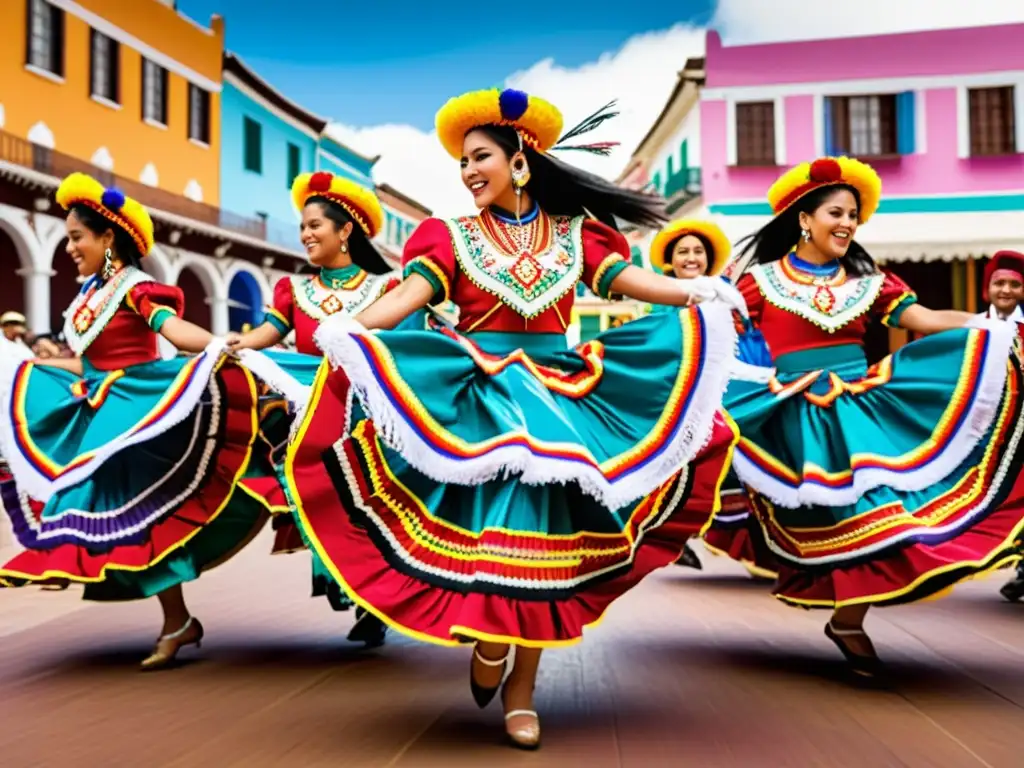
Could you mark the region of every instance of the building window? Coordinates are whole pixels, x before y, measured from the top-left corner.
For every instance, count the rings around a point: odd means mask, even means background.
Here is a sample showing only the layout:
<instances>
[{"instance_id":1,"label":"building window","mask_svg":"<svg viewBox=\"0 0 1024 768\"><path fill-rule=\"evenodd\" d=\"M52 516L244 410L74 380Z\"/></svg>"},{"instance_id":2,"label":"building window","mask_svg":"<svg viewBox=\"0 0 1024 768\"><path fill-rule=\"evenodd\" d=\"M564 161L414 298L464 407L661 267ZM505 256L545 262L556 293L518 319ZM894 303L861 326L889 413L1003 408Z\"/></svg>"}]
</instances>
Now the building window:
<instances>
[{"instance_id":1,"label":"building window","mask_svg":"<svg viewBox=\"0 0 1024 768\"><path fill-rule=\"evenodd\" d=\"M775 149L775 131L774 102L740 103L736 105L736 163L741 166L776 166Z\"/></svg>"},{"instance_id":2,"label":"building window","mask_svg":"<svg viewBox=\"0 0 1024 768\"><path fill-rule=\"evenodd\" d=\"M827 109L830 116L828 144L834 154L846 154L856 157L880 157L898 154L897 99L896 94L859 96L827 97Z\"/></svg>"},{"instance_id":3,"label":"building window","mask_svg":"<svg viewBox=\"0 0 1024 768\"><path fill-rule=\"evenodd\" d=\"M301 173L301 152L300 147L288 142L287 147L287 178L286 183L288 188L290 189L294 180Z\"/></svg>"},{"instance_id":4,"label":"building window","mask_svg":"<svg viewBox=\"0 0 1024 768\"><path fill-rule=\"evenodd\" d=\"M258 174L262 174L262 146L261 125L251 118L243 117L243 147L244 169Z\"/></svg>"},{"instance_id":5,"label":"building window","mask_svg":"<svg viewBox=\"0 0 1024 768\"><path fill-rule=\"evenodd\" d=\"M210 93L196 85L189 83L189 139L208 145L210 142Z\"/></svg>"},{"instance_id":6,"label":"building window","mask_svg":"<svg viewBox=\"0 0 1024 768\"><path fill-rule=\"evenodd\" d=\"M64 12L44 0L29 0L27 7L28 18L27 31L27 50L26 63L32 66L61 77L64 75Z\"/></svg>"},{"instance_id":7,"label":"building window","mask_svg":"<svg viewBox=\"0 0 1024 768\"><path fill-rule=\"evenodd\" d=\"M119 87L119 44L110 38L95 30L91 30L91 67L90 78L91 95L114 104L120 104Z\"/></svg>"},{"instance_id":8,"label":"building window","mask_svg":"<svg viewBox=\"0 0 1024 768\"><path fill-rule=\"evenodd\" d=\"M168 75L167 70L143 57L142 62L143 119L167 126L167 97Z\"/></svg>"},{"instance_id":9,"label":"building window","mask_svg":"<svg viewBox=\"0 0 1024 768\"><path fill-rule=\"evenodd\" d=\"M1016 132L1014 102L1014 86L1002 87L968 89L969 101L970 151L972 156L987 156L1013 154L1017 152L1015 136Z\"/></svg>"}]
</instances>

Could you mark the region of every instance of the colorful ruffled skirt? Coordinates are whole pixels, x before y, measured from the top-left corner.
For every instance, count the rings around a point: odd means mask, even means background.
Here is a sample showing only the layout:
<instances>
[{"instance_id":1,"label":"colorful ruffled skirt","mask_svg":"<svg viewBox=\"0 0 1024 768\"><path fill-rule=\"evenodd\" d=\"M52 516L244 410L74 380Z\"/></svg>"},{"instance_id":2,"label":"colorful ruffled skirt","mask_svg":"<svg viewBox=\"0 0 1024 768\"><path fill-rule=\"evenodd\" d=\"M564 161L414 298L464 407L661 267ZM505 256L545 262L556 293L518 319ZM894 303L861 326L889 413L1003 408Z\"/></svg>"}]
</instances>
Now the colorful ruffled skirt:
<instances>
[{"instance_id":1,"label":"colorful ruffled skirt","mask_svg":"<svg viewBox=\"0 0 1024 768\"><path fill-rule=\"evenodd\" d=\"M720 408L736 334L727 308L710 305L639 319L570 350L562 334L483 333L461 336L449 328L364 332L331 318L321 326L316 339L327 356L291 444L286 465L289 488L310 543L331 572L360 605L406 634L443 645L485 638L541 647L579 641L584 627L598 621L610 603L655 569L675 562L689 537L699 534L719 507L719 491L738 434Z\"/></svg>"},{"instance_id":2,"label":"colorful ruffled skirt","mask_svg":"<svg viewBox=\"0 0 1024 768\"><path fill-rule=\"evenodd\" d=\"M783 355L761 376L731 382L725 402L742 435L734 457L735 472L750 491L753 509L768 547L780 566L774 592L780 599L797 606L830 608L855 604L896 604L926 598L1016 557L1015 544L1024 526L1024 481L1020 480L1024 429L1021 364L1016 349L1014 328L991 330L953 330L915 341L868 369L861 347L846 345Z\"/></svg>"},{"instance_id":3,"label":"colorful ruffled skirt","mask_svg":"<svg viewBox=\"0 0 1024 768\"><path fill-rule=\"evenodd\" d=\"M246 489L263 499L273 513L272 523L275 533L272 554L288 554L311 551L311 593L313 597L326 597L334 610L345 611L353 607L353 601L333 578L314 549L310 547L308 537L297 519L287 488L284 472L284 462L289 436L293 428L296 409L305 403L322 361L321 357L296 352L271 350L262 351L244 350L238 353L242 363L264 383L268 393L278 393L263 397L260 422L260 440L266 460L263 466L269 467L269 472L255 473L243 481Z\"/></svg>"},{"instance_id":4,"label":"colorful ruffled skirt","mask_svg":"<svg viewBox=\"0 0 1024 768\"><path fill-rule=\"evenodd\" d=\"M6 587L45 582L83 582L86 600L140 600L192 579L231 557L256 535L266 520L266 510L258 500L240 490L239 482L249 465L257 429L255 381L247 370L226 360L216 342L199 356L147 363L115 371L99 371L83 359L83 377L55 368L0 360L0 447L11 473L0 481L0 495L22 551L0 569L0 580Z\"/></svg>"}]
</instances>

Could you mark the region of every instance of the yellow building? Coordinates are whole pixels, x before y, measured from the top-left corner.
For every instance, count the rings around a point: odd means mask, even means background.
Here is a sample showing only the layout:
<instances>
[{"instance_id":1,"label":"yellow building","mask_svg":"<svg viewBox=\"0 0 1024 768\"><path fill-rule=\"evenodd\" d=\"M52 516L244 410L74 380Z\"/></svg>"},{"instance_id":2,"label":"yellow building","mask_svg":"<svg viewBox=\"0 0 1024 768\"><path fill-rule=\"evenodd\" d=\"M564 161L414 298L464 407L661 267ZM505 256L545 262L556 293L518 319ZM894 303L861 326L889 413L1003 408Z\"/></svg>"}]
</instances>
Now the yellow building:
<instances>
[{"instance_id":1,"label":"yellow building","mask_svg":"<svg viewBox=\"0 0 1024 768\"><path fill-rule=\"evenodd\" d=\"M208 29L179 14L168 0L6 0L0 3L0 131L84 161L125 178L212 205L218 204L221 66L224 43L224 22L215 15Z\"/></svg>"}]
</instances>

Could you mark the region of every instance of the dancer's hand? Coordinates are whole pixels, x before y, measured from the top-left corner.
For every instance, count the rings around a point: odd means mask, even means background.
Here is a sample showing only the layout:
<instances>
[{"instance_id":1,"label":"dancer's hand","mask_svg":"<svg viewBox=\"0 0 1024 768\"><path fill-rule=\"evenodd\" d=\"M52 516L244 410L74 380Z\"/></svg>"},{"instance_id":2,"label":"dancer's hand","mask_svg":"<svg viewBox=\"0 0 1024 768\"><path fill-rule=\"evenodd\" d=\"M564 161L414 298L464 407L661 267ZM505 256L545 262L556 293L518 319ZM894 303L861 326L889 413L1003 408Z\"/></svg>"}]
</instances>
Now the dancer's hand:
<instances>
[{"instance_id":1,"label":"dancer's hand","mask_svg":"<svg viewBox=\"0 0 1024 768\"><path fill-rule=\"evenodd\" d=\"M244 342L244 334L243 334L234 331L230 332L224 337L227 349L234 352L247 347Z\"/></svg>"},{"instance_id":2,"label":"dancer's hand","mask_svg":"<svg viewBox=\"0 0 1024 768\"><path fill-rule=\"evenodd\" d=\"M730 283L718 277L700 276L691 279L681 279L677 281L680 287L689 298L688 303L692 304L707 301L721 301L745 317L749 316L745 300L736 288Z\"/></svg>"}]
</instances>

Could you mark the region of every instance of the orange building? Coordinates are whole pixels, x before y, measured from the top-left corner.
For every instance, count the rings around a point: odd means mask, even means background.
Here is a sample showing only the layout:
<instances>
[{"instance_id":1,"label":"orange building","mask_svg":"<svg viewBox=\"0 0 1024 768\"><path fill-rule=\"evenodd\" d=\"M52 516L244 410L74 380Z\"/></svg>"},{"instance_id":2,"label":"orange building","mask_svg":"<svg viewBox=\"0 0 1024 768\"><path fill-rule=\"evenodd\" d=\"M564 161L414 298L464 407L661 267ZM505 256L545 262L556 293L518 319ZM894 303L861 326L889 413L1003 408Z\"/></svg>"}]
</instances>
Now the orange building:
<instances>
[{"instance_id":1,"label":"orange building","mask_svg":"<svg viewBox=\"0 0 1024 768\"><path fill-rule=\"evenodd\" d=\"M221 60L224 47L224 24L219 16L214 16L208 29L179 14L168 0L3 0L0 11L0 131L90 163L95 166L190 199L217 206L219 197Z\"/></svg>"}]
</instances>

